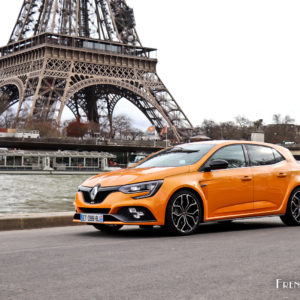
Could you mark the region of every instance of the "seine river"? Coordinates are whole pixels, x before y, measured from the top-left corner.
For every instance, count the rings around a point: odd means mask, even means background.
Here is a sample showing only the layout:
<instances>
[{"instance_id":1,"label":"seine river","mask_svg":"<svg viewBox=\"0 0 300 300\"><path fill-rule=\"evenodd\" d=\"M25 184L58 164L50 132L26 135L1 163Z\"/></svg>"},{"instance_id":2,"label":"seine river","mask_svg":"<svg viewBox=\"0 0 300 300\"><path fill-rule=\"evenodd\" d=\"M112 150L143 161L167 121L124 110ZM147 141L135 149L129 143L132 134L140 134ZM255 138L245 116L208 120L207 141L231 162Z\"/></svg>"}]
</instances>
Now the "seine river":
<instances>
[{"instance_id":1,"label":"seine river","mask_svg":"<svg viewBox=\"0 0 300 300\"><path fill-rule=\"evenodd\" d=\"M73 203L77 188L83 181L93 175L0 175L0 214L21 213L50 212L55 212L70 211L74 210Z\"/></svg>"}]
</instances>

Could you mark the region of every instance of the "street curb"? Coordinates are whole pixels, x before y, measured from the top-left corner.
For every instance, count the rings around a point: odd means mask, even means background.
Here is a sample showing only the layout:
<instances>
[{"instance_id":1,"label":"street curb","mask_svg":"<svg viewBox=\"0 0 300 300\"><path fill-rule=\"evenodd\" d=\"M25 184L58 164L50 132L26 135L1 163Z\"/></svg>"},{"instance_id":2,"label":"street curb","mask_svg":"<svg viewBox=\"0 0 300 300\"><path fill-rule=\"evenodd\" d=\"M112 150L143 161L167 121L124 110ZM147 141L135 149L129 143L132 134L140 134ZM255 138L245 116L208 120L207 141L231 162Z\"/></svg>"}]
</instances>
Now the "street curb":
<instances>
[{"instance_id":1,"label":"street curb","mask_svg":"<svg viewBox=\"0 0 300 300\"><path fill-rule=\"evenodd\" d=\"M31 229L43 228L52 227L58 227L67 226L78 225L78 223L72 223L74 212L60 212L58 213L44 213L24 214L0 215L0 231L16 230Z\"/></svg>"}]
</instances>

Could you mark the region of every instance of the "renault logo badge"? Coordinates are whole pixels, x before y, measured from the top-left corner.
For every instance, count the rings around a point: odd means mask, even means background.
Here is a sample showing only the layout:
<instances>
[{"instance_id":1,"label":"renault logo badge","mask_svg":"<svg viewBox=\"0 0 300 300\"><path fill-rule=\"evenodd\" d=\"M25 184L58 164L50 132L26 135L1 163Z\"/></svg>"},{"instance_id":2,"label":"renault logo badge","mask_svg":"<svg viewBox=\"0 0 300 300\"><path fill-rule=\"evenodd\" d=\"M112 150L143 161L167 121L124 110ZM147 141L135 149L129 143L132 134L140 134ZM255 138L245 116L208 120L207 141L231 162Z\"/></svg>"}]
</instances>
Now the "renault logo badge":
<instances>
[{"instance_id":1,"label":"renault logo badge","mask_svg":"<svg viewBox=\"0 0 300 300\"><path fill-rule=\"evenodd\" d=\"M93 203L94 203L94 201L96 197L96 196L100 189L100 185L96 185L98 186L93 187L91 191L90 192L90 196Z\"/></svg>"}]
</instances>

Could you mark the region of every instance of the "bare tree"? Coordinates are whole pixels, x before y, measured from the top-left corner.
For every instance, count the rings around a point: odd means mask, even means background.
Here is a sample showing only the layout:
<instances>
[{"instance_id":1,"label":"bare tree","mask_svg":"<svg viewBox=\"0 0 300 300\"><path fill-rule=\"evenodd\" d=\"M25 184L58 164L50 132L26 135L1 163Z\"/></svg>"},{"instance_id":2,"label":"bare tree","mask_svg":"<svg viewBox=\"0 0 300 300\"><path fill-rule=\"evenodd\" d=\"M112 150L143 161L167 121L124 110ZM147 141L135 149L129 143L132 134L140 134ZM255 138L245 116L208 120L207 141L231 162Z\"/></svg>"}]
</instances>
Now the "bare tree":
<instances>
[{"instance_id":1,"label":"bare tree","mask_svg":"<svg viewBox=\"0 0 300 300\"><path fill-rule=\"evenodd\" d=\"M281 124L282 123L281 118L281 114L274 114L273 117L273 122L276 124Z\"/></svg>"},{"instance_id":2,"label":"bare tree","mask_svg":"<svg viewBox=\"0 0 300 300\"><path fill-rule=\"evenodd\" d=\"M293 123L296 121L288 115L282 117L281 114L274 114L273 117L273 122L275 123L265 127L265 140L269 142L276 143L281 143L285 141L296 141L297 137L297 133L296 131L297 127Z\"/></svg>"},{"instance_id":3,"label":"bare tree","mask_svg":"<svg viewBox=\"0 0 300 300\"><path fill-rule=\"evenodd\" d=\"M226 122L222 122L220 125L221 130L222 134L222 139L228 140L231 139L237 139L237 140L241 139L241 135L240 131L238 127L234 122L230 121Z\"/></svg>"},{"instance_id":4,"label":"bare tree","mask_svg":"<svg viewBox=\"0 0 300 300\"><path fill-rule=\"evenodd\" d=\"M213 139L218 139L222 138L222 135L219 124L218 125L215 121L211 120L204 119L204 120L201 125L200 128L206 136L207 136Z\"/></svg>"},{"instance_id":5,"label":"bare tree","mask_svg":"<svg viewBox=\"0 0 300 300\"><path fill-rule=\"evenodd\" d=\"M242 128L246 128L252 125L252 122L250 120L243 116L242 116L239 115L235 117L235 120L238 126Z\"/></svg>"},{"instance_id":6,"label":"bare tree","mask_svg":"<svg viewBox=\"0 0 300 300\"><path fill-rule=\"evenodd\" d=\"M124 138L126 139L129 135L132 130L132 122L131 118L123 114L122 114L114 117L113 118L113 126L112 124L113 130L113 137L119 136L121 139Z\"/></svg>"},{"instance_id":7,"label":"bare tree","mask_svg":"<svg viewBox=\"0 0 300 300\"><path fill-rule=\"evenodd\" d=\"M253 124L250 120L243 116L238 115L240 116L235 117L236 124L238 125L238 129L240 134L239 135L239 139L243 139L245 140L249 139L251 135L251 131Z\"/></svg>"},{"instance_id":8,"label":"bare tree","mask_svg":"<svg viewBox=\"0 0 300 300\"><path fill-rule=\"evenodd\" d=\"M283 123L286 124L293 124L295 121L296 120L292 118L288 115L286 115L283 120Z\"/></svg>"},{"instance_id":9,"label":"bare tree","mask_svg":"<svg viewBox=\"0 0 300 300\"><path fill-rule=\"evenodd\" d=\"M130 136L131 136L132 140L136 140L138 137L142 137L144 134L144 132L142 130L135 128L129 132Z\"/></svg>"},{"instance_id":10,"label":"bare tree","mask_svg":"<svg viewBox=\"0 0 300 300\"><path fill-rule=\"evenodd\" d=\"M11 107L10 109L9 107L2 115L1 113L0 120L0 127L5 128L14 128L15 124L15 114Z\"/></svg>"},{"instance_id":11,"label":"bare tree","mask_svg":"<svg viewBox=\"0 0 300 300\"><path fill-rule=\"evenodd\" d=\"M60 136L61 134L58 126L54 123L50 121L30 120L25 124L25 125L24 129L29 130L38 130L41 137L45 137L48 138L52 137L55 138Z\"/></svg>"}]
</instances>

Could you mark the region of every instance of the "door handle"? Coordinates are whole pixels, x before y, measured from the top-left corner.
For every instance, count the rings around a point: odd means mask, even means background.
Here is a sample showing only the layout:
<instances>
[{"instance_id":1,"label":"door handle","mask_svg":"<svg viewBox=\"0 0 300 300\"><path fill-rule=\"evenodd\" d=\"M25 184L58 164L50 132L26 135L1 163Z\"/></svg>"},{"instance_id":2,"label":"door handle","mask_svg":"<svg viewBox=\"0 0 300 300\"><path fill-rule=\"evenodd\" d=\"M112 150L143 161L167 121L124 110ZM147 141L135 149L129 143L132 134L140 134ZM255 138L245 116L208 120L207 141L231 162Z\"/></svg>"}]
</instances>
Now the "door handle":
<instances>
[{"instance_id":1,"label":"door handle","mask_svg":"<svg viewBox=\"0 0 300 300\"><path fill-rule=\"evenodd\" d=\"M242 179L242 181L251 181L252 179L252 177L250 176L243 176Z\"/></svg>"},{"instance_id":2,"label":"door handle","mask_svg":"<svg viewBox=\"0 0 300 300\"><path fill-rule=\"evenodd\" d=\"M287 175L287 173L281 172L276 175L279 177L286 177Z\"/></svg>"}]
</instances>

